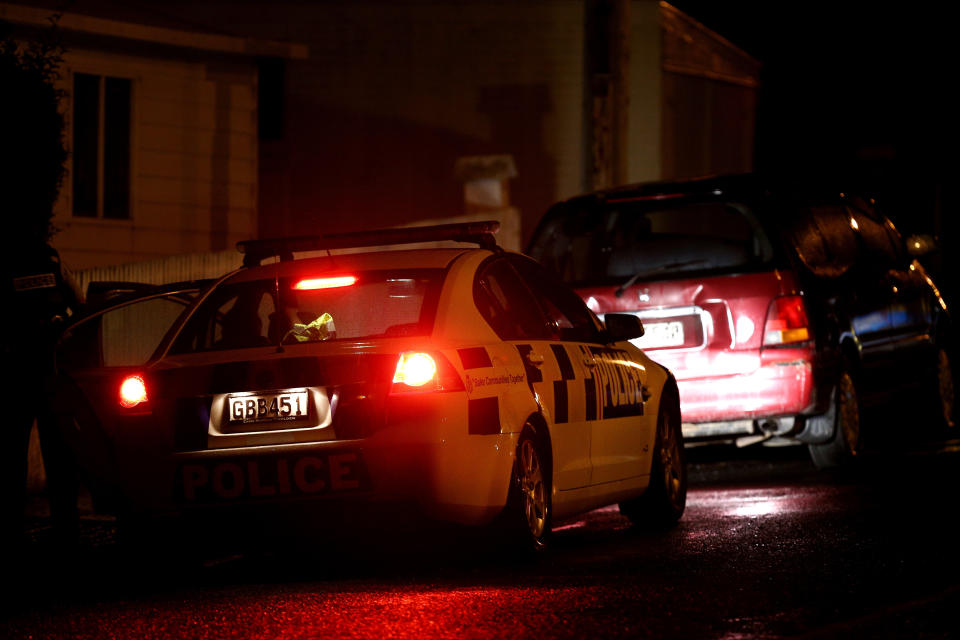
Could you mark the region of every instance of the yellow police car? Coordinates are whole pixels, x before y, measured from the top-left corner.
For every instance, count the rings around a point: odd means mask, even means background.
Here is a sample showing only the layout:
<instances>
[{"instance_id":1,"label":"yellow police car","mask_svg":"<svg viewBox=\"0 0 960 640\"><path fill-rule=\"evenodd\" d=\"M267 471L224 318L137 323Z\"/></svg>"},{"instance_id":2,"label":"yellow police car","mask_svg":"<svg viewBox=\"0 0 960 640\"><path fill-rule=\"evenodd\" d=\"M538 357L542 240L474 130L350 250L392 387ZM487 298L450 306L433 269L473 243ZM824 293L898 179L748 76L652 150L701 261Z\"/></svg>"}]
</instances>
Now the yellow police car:
<instances>
[{"instance_id":1,"label":"yellow police car","mask_svg":"<svg viewBox=\"0 0 960 640\"><path fill-rule=\"evenodd\" d=\"M638 318L610 313L602 324L573 292L526 256L501 250L492 238L498 223L472 223L239 243L246 265L207 288L174 324L147 363L71 373L98 415L122 512L153 516L209 510L255 512L258 506L284 504L306 512L323 513L326 505L414 504L430 517L470 525L495 524L523 549L545 548L553 520L614 503L637 525L668 526L681 517L685 506L686 483L677 388L672 375L628 342L643 332ZM430 242L448 239L477 247L355 250L360 247ZM296 253L321 250L321 256L293 259Z\"/></svg>"}]
</instances>

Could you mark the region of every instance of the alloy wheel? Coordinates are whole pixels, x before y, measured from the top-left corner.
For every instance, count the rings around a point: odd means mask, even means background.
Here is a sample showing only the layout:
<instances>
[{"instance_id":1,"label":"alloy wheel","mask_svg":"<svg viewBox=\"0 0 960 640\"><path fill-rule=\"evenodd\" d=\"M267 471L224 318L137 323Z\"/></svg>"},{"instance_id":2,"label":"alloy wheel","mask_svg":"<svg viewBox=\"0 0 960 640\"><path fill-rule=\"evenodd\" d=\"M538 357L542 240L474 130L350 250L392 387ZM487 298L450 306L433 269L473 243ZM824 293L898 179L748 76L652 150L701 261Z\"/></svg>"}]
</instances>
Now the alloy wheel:
<instances>
[{"instance_id":1,"label":"alloy wheel","mask_svg":"<svg viewBox=\"0 0 960 640\"><path fill-rule=\"evenodd\" d=\"M954 388L951 364L949 358L944 350L940 350L938 355L937 372L938 391L944 423L943 424L950 428L955 427L954 415L955 405Z\"/></svg>"},{"instance_id":2,"label":"alloy wheel","mask_svg":"<svg viewBox=\"0 0 960 640\"><path fill-rule=\"evenodd\" d=\"M838 392L838 420L847 444L847 449L851 455L856 455L859 449L860 429L860 414L856 389L852 378L849 373L845 372L840 377Z\"/></svg>"},{"instance_id":3,"label":"alloy wheel","mask_svg":"<svg viewBox=\"0 0 960 640\"><path fill-rule=\"evenodd\" d=\"M521 444L519 466L519 479L524 512L530 533L536 539L542 538L545 530L547 518L547 498L539 456L532 440L527 439Z\"/></svg>"},{"instance_id":4,"label":"alloy wheel","mask_svg":"<svg viewBox=\"0 0 960 640\"><path fill-rule=\"evenodd\" d=\"M675 505L679 503L682 485L683 464L675 427L673 422L674 418L670 413L665 413L663 419L663 431L661 435L660 460L662 471L664 475L664 485L671 503Z\"/></svg>"}]
</instances>

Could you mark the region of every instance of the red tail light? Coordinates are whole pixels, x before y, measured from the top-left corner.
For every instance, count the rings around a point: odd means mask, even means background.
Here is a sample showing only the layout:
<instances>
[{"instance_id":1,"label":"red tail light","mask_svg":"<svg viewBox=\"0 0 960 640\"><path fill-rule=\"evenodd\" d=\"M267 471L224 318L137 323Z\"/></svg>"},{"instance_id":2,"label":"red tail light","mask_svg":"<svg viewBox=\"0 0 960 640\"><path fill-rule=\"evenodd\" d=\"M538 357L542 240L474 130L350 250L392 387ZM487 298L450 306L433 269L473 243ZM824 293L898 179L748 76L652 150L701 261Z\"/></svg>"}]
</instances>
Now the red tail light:
<instances>
[{"instance_id":1,"label":"red tail light","mask_svg":"<svg viewBox=\"0 0 960 640\"><path fill-rule=\"evenodd\" d=\"M356 283L357 279L355 276L348 275L342 276L302 279L295 283L293 288L297 290L314 290L345 287L350 286Z\"/></svg>"},{"instance_id":2,"label":"red tail light","mask_svg":"<svg viewBox=\"0 0 960 640\"><path fill-rule=\"evenodd\" d=\"M148 401L147 387L144 378L139 375L130 375L123 379L120 385L119 392L119 402L122 407L129 409Z\"/></svg>"},{"instance_id":3,"label":"red tail light","mask_svg":"<svg viewBox=\"0 0 960 640\"><path fill-rule=\"evenodd\" d=\"M782 296L774 299L770 305L764 327L763 346L774 346L792 344L808 341L811 336L808 317L802 296Z\"/></svg>"},{"instance_id":4,"label":"red tail light","mask_svg":"<svg viewBox=\"0 0 960 640\"><path fill-rule=\"evenodd\" d=\"M393 382L405 384L412 387L421 387L436 379L437 368L434 360L428 353L408 352L400 354Z\"/></svg>"},{"instance_id":5,"label":"red tail light","mask_svg":"<svg viewBox=\"0 0 960 640\"><path fill-rule=\"evenodd\" d=\"M392 393L398 393L424 391L453 391L465 389L462 381L456 371L445 357L438 353L416 352L404 352L399 355L393 379Z\"/></svg>"}]
</instances>

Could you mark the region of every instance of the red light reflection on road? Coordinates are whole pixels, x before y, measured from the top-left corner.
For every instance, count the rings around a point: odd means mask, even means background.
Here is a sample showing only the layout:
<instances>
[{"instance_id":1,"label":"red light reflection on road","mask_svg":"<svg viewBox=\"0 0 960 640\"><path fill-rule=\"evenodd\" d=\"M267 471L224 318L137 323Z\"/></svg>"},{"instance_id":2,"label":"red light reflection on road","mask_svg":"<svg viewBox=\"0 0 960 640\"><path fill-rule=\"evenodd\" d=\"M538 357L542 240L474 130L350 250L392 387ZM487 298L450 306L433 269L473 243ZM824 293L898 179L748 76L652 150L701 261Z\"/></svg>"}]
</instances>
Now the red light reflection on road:
<instances>
[{"instance_id":1,"label":"red light reflection on road","mask_svg":"<svg viewBox=\"0 0 960 640\"><path fill-rule=\"evenodd\" d=\"M803 509L803 498L793 494L788 494L780 487L771 489L729 490L715 490L691 491L688 495L687 509L702 509L723 517L740 518L752 518L778 515Z\"/></svg>"},{"instance_id":2,"label":"red light reflection on road","mask_svg":"<svg viewBox=\"0 0 960 640\"><path fill-rule=\"evenodd\" d=\"M842 508L842 502L839 498L839 489L835 487L796 487L788 488L779 486L766 488L742 488L691 490L688 494L687 506L688 512L695 511L712 518L749 519L776 517L804 512L821 512L825 509L833 510Z\"/></svg>"}]
</instances>

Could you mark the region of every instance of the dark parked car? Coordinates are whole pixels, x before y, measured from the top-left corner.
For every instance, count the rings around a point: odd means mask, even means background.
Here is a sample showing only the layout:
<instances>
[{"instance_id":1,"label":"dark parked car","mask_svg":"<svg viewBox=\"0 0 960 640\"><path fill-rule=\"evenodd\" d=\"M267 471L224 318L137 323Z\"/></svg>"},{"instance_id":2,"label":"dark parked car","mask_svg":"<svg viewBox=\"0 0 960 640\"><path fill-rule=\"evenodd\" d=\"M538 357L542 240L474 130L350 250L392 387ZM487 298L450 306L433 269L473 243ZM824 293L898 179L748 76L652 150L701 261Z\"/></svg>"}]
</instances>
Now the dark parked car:
<instances>
[{"instance_id":1,"label":"dark parked car","mask_svg":"<svg viewBox=\"0 0 960 640\"><path fill-rule=\"evenodd\" d=\"M87 306L80 314L72 318L60 338L56 353L59 374L56 379L56 412L58 419L79 457L84 477L98 510L109 511L115 510L117 497L115 456L112 441L104 430L99 414L83 391L84 385L104 371L114 371L143 364L149 359L177 318L213 280L195 280L161 285L126 282L91 282L86 291Z\"/></svg>"},{"instance_id":2,"label":"dark parked car","mask_svg":"<svg viewBox=\"0 0 960 640\"><path fill-rule=\"evenodd\" d=\"M539 224L527 252L571 284L597 314L632 312L642 319L647 333L634 343L673 372L679 384L685 441L735 441L739 444L800 442L808 445L814 461L819 467L838 466L856 456L871 425L861 426L861 408L876 401L911 406L911 431L947 432L955 423L950 319L943 298L917 258L932 247L923 237L903 240L892 223L877 211L871 201L836 190L777 186L751 174L680 182L643 184L584 195L554 205Z\"/></svg>"}]
</instances>

